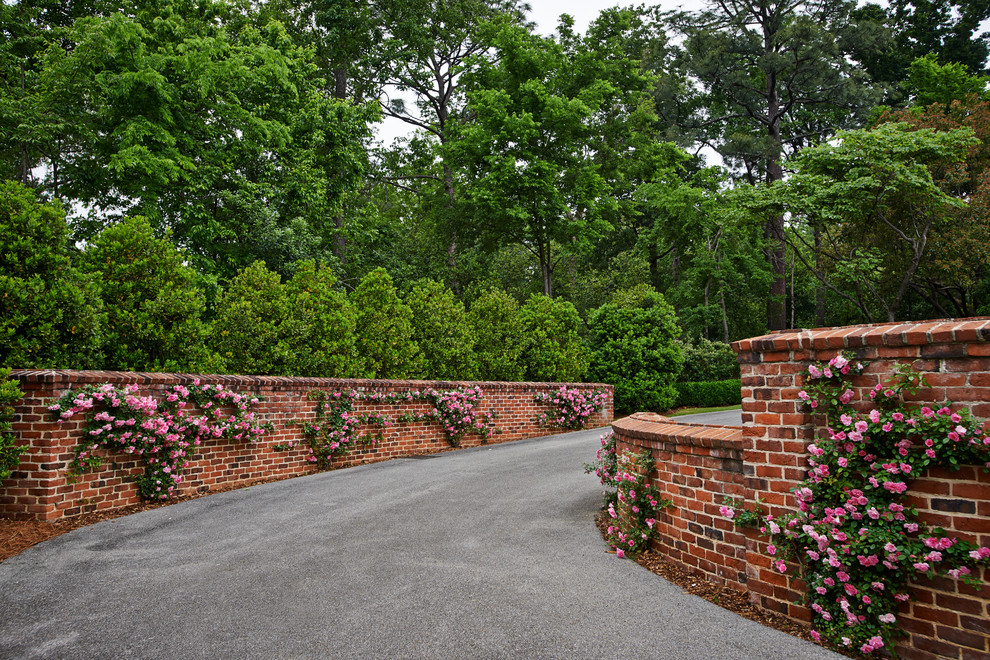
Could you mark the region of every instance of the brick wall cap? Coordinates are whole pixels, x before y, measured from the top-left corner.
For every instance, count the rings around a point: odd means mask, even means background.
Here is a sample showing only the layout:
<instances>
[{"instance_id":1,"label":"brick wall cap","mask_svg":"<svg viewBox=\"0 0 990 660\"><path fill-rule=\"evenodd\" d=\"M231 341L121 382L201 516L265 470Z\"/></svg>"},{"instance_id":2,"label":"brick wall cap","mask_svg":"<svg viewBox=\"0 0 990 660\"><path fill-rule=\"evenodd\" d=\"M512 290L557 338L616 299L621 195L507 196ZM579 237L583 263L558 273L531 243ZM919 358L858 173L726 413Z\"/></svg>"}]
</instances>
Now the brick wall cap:
<instances>
[{"instance_id":1,"label":"brick wall cap","mask_svg":"<svg viewBox=\"0 0 990 660\"><path fill-rule=\"evenodd\" d=\"M199 378L202 383L285 389L323 387L327 389L436 389L441 390L479 385L483 390L537 390L556 391L563 387L572 388L605 390L610 397L614 389L612 385L600 383L512 382L482 381L352 379L338 378L288 377L245 375L154 373L88 370L36 370L14 369L9 376L24 382L34 382L76 384L110 383L115 384L188 384Z\"/></svg>"},{"instance_id":2,"label":"brick wall cap","mask_svg":"<svg viewBox=\"0 0 990 660\"><path fill-rule=\"evenodd\" d=\"M975 331L978 341L990 341L990 315L981 317L953 318L906 322L902 321L809 329L791 329L772 332L766 335L732 342L732 347L738 353L746 351L766 352L782 350L797 346L810 346L816 348L828 348L828 338L842 337L844 346L854 345L848 340L853 337L870 337L869 344L898 345L916 345L929 344L934 332L938 338L953 336L955 332L964 329ZM864 342L856 342L857 347Z\"/></svg>"},{"instance_id":3,"label":"brick wall cap","mask_svg":"<svg viewBox=\"0 0 990 660\"><path fill-rule=\"evenodd\" d=\"M741 449L743 440L742 427L679 423L673 420L656 415L661 421L656 421L647 414L638 413L612 422L612 429L620 437L660 442L673 442L678 444L730 449Z\"/></svg>"}]
</instances>

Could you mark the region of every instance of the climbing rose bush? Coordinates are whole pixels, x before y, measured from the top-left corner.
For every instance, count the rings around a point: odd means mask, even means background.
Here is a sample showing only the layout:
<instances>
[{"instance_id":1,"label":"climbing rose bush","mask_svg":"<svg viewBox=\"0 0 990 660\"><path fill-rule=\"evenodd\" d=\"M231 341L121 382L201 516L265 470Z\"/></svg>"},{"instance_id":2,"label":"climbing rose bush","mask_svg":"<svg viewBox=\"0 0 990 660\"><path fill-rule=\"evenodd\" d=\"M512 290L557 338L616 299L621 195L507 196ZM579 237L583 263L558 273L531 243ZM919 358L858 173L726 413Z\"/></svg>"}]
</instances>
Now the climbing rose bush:
<instances>
[{"instance_id":1,"label":"climbing rose bush","mask_svg":"<svg viewBox=\"0 0 990 660\"><path fill-rule=\"evenodd\" d=\"M990 438L965 410L954 411L948 406L906 405L903 395L927 385L919 374L901 365L890 382L870 390L864 411L853 408L857 395L849 382L865 368L848 353L809 367L805 375L806 387L797 394L811 412L824 414L827 422L825 436L809 446L809 472L806 480L795 490L800 511L779 518L740 508L736 503L721 508L723 514L739 523L754 522L769 540L768 550L778 571L788 573L791 567L785 560L795 563L808 587L807 601L814 614L812 636L868 655L889 647L896 636L904 634L897 624L898 606L911 598L906 586L910 579L919 577L946 576L978 584L973 568L990 564L990 549L953 538L942 529L929 526L919 519L915 508L906 505L904 496L916 476L928 468L940 466L954 469L962 465L984 465L990 470Z\"/></svg>"},{"instance_id":2,"label":"climbing rose bush","mask_svg":"<svg viewBox=\"0 0 990 660\"><path fill-rule=\"evenodd\" d=\"M229 438L236 441L256 442L269 426L259 423L251 407L261 400L257 397L240 394L221 385L201 384L197 378L190 387L174 385L161 402L149 396L138 396L138 385L130 384L121 389L110 384L92 385L68 392L49 408L61 424L80 414L85 415L84 436L75 449L76 454L69 467L69 474L78 475L101 464L103 459L95 452L101 449L135 455L145 462L146 473L135 480L140 494L146 499L166 500L181 482L190 456L201 443L210 438Z\"/></svg>"},{"instance_id":3,"label":"climbing rose bush","mask_svg":"<svg viewBox=\"0 0 990 660\"><path fill-rule=\"evenodd\" d=\"M617 557L634 556L648 548L649 541L655 537L657 518L660 510L671 504L669 500L662 499L655 487L650 484L650 476L656 466L650 452L635 453L625 452L617 456L615 477L615 502L606 505L611 521L606 531L606 540L616 553ZM601 478L604 486L607 472Z\"/></svg>"},{"instance_id":4,"label":"climbing rose bush","mask_svg":"<svg viewBox=\"0 0 990 660\"><path fill-rule=\"evenodd\" d=\"M539 424L550 428L567 429L575 430L585 428L590 418L607 404L608 398L607 392L601 391L587 391L563 386L558 390L552 393L538 392L533 399L536 403L547 405L551 409L541 413L538 419Z\"/></svg>"},{"instance_id":5,"label":"climbing rose bush","mask_svg":"<svg viewBox=\"0 0 990 660\"><path fill-rule=\"evenodd\" d=\"M602 493L604 509L617 503L617 488L616 475L618 468L618 457L616 449L616 436L611 430L602 435L600 439L601 447L597 450L595 461L584 465L585 473L594 473L599 479L604 489Z\"/></svg>"},{"instance_id":6,"label":"climbing rose bush","mask_svg":"<svg viewBox=\"0 0 990 660\"><path fill-rule=\"evenodd\" d=\"M459 446L462 439L469 432L481 435L484 441L501 432L496 426L497 415L479 410L483 395L481 387L475 387L443 391L431 390L398 393L365 393L355 390L329 393L315 390L308 396L317 403L315 420L302 423L303 433L310 448L307 460L317 463L320 468L328 468L333 456L345 455L358 446L373 446L384 438L383 431L402 423L421 421L439 422L443 427L449 444L454 447ZM432 402L433 410L420 413L406 413L396 418L378 412L359 415L354 413L354 404L359 401L393 405L423 400ZM375 432L362 432L368 426L382 429ZM283 450L293 448L290 443L274 447Z\"/></svg>"}]
</instances>

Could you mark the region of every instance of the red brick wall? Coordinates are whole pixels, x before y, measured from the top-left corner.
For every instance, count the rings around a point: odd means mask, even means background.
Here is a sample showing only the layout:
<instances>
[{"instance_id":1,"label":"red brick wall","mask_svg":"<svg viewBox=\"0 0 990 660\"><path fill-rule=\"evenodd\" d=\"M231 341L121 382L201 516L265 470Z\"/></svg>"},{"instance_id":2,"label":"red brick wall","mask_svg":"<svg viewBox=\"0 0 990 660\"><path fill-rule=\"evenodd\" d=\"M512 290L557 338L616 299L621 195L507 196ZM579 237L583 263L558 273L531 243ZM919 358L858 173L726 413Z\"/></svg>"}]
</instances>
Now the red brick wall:
<instances>
[{"instance_id":1,"label":"red brick wall","mask_svg":"<svg viewBox=\"0 0 990 660\"><path fill-rule=\"evenodd\" d=\"M801 374L811 362L827 360L846 349L871 364L854 383L860 395L890 376L895 362L909 362L922 371L932 388L917 393L917 401L955 401L981 419L990 418L990 318L914 323L896 323L781 332L734 343L741 364L743 427L724 431L730 435L698 441L697 432L682 425L622 419L613 424L622 446L651 449L659 465L655 484L676 502L666 513L658 548L696 573L748 591L752 601L765 608L807 621L807 609L792 603L804 594L803 583L772 571L765 543L752 533L737 533L717 512L723 494L752 502L758 496L776 516L797 507L790 490L804 478L808 446L822 421L806 415L796 395L804 385ZM983 589L974 589L952 579L921 580L911 586L915 601L903 607L899 619L910 636L898 651L905 658L990 658L990 571L982 569ZM910 499L924 519L961 538L990 546L990 474L970 465L955 473L934 469L914 482ZM725 456L741 458L741 475L737 463L725 463ZM738 579L741 560L746 579Z\"/></svg>"},{"instance_id":2,"label":"red brick wall","mask_svg":"<svg viewBox=\"0 0 990 660\"><path fill-rule=\"evenodd\" d=\"M13 371L25 395L16 408L14 431L29 451L9 478L0 482L0 514L13 518L50 520L140 502L132 477L143 473L143 465L132 456L102 451L103 467L71 480L65 475L83 427L82 414L59 426L47 408L67 391L89 384L140 385L138 395L151 395L160 400L164 391L178 384L189 385L195 380L259 396L265 399L253 408L261 422L275 426L254 444L218 439L204 442L184 474L180 492L204 491L219 485L304 474L313 470L298 420L314 420L317 405L307 397L315 389L329 392L357 390L364 393L401 393L432 388L442 391L476 384L459 382L358 380L237 376L203 376L117 372L49 371ZM535 393L559 390L563 383L479 383L484 395L479 410L497 413L496 427L502 431L487 442L503 442L553 433L537 424L538 414L548 408L534 402ZM450 447L440 425L432 422L401 423L384 431L384 442L333 459L333 468L441 450ZM355 414L380 412L395 420L405 412L429 412L433 406L425 400L393 405L358 400L355 404ZM610 393L604 410L591 420L591 426L608 424L612 418L611 386L596 384L566 384L586 390L605 389ZM461 441L464 447L480 445L480 436L468 433ZM290 442L302 443L290 451L275 451L273 445Z\"/></svg>"},{"instance_id":3,"label":"red brick wall","mask_svg":"<svg viewBox=\"0 0 990 660\"><path fill-rule=\"evenodd\" d=\"M652 482L659 490L661 497L673 501L673 506L661 510L655 528L659 534L654 546L667 556L709 580L739 590L746 589L746 536L718 512L724 496L743 498L749 493L743 471L740 428L685 425L658 415L639 413L613 422L612 427L617 436L617 452L650 450L657 465Z\"/></svg>"}]
</instances>

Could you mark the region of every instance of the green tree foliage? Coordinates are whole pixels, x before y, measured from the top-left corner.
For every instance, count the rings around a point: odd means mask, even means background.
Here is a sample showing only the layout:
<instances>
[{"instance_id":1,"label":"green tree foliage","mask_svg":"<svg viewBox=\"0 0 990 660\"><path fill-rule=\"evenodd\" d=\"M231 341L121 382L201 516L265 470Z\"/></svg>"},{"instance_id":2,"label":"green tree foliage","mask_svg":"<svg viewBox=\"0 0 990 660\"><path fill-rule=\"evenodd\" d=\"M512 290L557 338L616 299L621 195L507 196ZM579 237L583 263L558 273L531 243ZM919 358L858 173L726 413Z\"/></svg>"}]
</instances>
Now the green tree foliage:
<instances>
[{"instance_id":1,"label":"green tree foliage","mask_svg":"<svg viewBox=\"0 0 990 660\"><path fill-rule=\"evenodd\" d=\"M677 399L677 391L674 385L683 365L681 350L675 339L680 332L673 309L662 296L646 284L629 290L617 292L612 301L593 311L589 317L589 323L593 356L588 375L589 379L615 385L615 409L625 411L663 411L673 407Z\"/></svg>"},{"instance_id":2,"label":"green tree foliage","mask_svg":"<svg viewBox=\"0 0 990 660\"><path fill-rule=\"evenodd\" d=\"M924 300L919 308L931 307L925 316L956 317L973 316L987 296L990 255L990 96L984 91L986 79L965 74L960 64L938 65L933 59L918 59L912 66L912 71L921 71L921 75L911 77L912 95L918 100L932 101L926 105L885 113L880 122L904 122L911 130L926 129L945 132L963 128L972 129L978 141L968 148L964 162L933 163L929 169L937 186L951 196L967 201L966 206L944 216L929 241L927 248L931 257L919 269L912 291Z\"/></svg>"},{"instance_id":3,"label":"green tree foliage","mask_svg":"<svg viewBox=\"0 0 990 660\"><path fill-rule=\"evenodd\" d=\"M483 293L474 299L468 312L467 319L475 344L474 352L478 379L488 381L523 381L525 372L521 357L524 344L523 327L518 303L512 296L499 289L492 289Z\"/></svg>"},{"instance_id":4,"label":"green tree foliage","mask_svg":"<svg viewBox=\"0 0 990 660\"><path fill-rule=\"evenodd\" d=\"M33 87L25 91L27 106L40 116L37 127L20 137L47 173L43 185L50 194L84 203L100 212L78 224L81 236L92 236L117 212L146 215L160 235L168 227L197 267L227 276L261 256L281 270L301 256L319 256L329 249L327 223L339 207L342 195L356 185L363 167L369 115L364 108L323 96L309 52L294 45L281 25L274 22L255 28L248 5L196 0L167 3L141 2L131 12L81 17L41 54Z\"/></svg>"},{"instance_id":5,"label":"green tree foliage","mask_svg":"<svg viewBox=\"0 0 990 660\"><path fill-rule=\"evenodd\" d=\"M217 301L212 340L212 347L226 363L231 373L261 375L290 375L292 365L296 362L295 353L302 344L307 330L293 312L290 297L278 274L268 270L264 261L257 261L237 274Z\"/></svg>"},{"instance_id":6,"label":"green tree foliage","mask_svg":"<svg viewBox=\"0 0 990 660\"><path fill-rule=\"evenodd\" d=\"M34 192L17 183L9 181L0 183L0 365L16 368L93 368L99 366L101 308L95 283L77 271L71 263L67 240L68 231L64 213L58 204L40 204Z\"/></svg>"},{"instance_id":7,"label":"green tree foliage","mask_svg":"<svg viewBox=\"0 0 990 660\"><path fill-rule=\"evenodd\" d=\"M473 334L468 323L463 303L455 299L453 293L441 283L431 280L420 280L406 296L406 302L412 313L411 319L413 335L422 353L424 364L424 377L430 379L445 379L470 380L475 377L474 342Z\"/></svg>"},{"instance_id":8,"label":"green tree foliage","mask_svg":"<svg viewBox=\"0 0 990 660\"><path fill-rule=\"evenodd\" d=\"M736 338L761 334L765 331L766 292L769 288L771 273L763 252L763 232L766 215L753 214L739 205L735 191L726 188L725 173L717 168L704 168L680 183L659 182L643 185L638 192L644 204L644 215L652 217L652 225L643 228L638 237L639 247L650 253L651 275L650 280L678 310L679 322L689 335L707 337L719 337L726 342Z\"/></svg>"},{"instance_id":9,"label":"green tree foliage","mask_svg":"<svg viewBox=\"0 0 990 660\"><path fill-rule=\"evenodd\" d=\"M784 185L771 189L794 217L820 228L822 239L819 246L803 245L812 254L818 253L824 265L812 270L832 292L856 306L867 319L897 320L907 293L917 282L919 273L932 258L930 246L935 236L952 227L955 214L966 208L965 201L950 194L933 179L932 169L951 168L963 161L969 148L980 143L969 127L949 131L911 130L904 124L888 123L872 129L839 133L837 144L825 144L805 150L791 162L796 172Z\"/></svg>"},{"instance_id":10,"label":"green tree foliage","mask_svg":"<svg viewBox=\"0 0 990 660\"><path fill-rule=\"evenodd\" d=\"M465 173L467 205L474 211L470 219L487 245L520 244L532 253L539 264L543 294L553 295L553 273L565 253L585 254L612 226L605 215L619 208L615 197L636 175L632 163L649 172L657 148L654 140L644 133L656 118L646 98L650 78L639 74L634 62L614 52L608 57L574 35L564 23L559 40L542 38L514 25L503 26L493 38L499 57L479 64L478 70L467 76L468 111L475 121L462 125L446 151ZM617 84L629 80L633 88L625 91Z\"/></svg>"},{"instance_id":11,"label":"green tree foliage","mask_svg":"<svg viewBox=\"0 0 990 660\"><path fill-rule=\"evenodd\" d=\"M907 81L905 86L913 105L925 108L937 103L947 108L955 101L965 102L974 97L985 101L990 99L990 93L987 88L990 77L971 75L963 64L955 63L940 64L935 54L929 54L915 60L909 65Z\"/></svg>"},{"instance_id":12,"label":"green tree foliage","mask_svg":"<svg viewBox=\"0 0 990 660\"><path fill-rule=\"evenodd\" d=\"M349 297L356 314L356 328L358 352L364 361L364 368L369 377L376 378L397 379L418 378L423 374L425 363L417 342L413 335L412 310L399 298L392 279L384 269L378 268L368 273Z\"/></svg>"},{"instance_id":13,"label":"green tree foliage","mask_svg":"<svg viewBox=\"0 0 990 660\"><path fill-rule=\"evenodd\" d=\"M702 82L706 95L695 125L699 136L752 183L763 180L771 184L784 179L783 154L796 151L813 139L825 137L839 127L852 127L878 98L846 55L847 40L838 38L848 27L848 4L835 0L796 1L788 0L736 0L713 5L712 9L686 17L685 60L690 71ZM766 257L773 274L767 312L770 329L785 328L785 225L783 215L765 217Z\"/></svg>"},{"instance_id":14,"label":"green tree foliage","mask_svg":"<svg viewBox=\"0 0 990 660\"><path fill-rule=\"evenodd\" d=\"M319 377L354 377L362 375L362 362L358 354L355 334L356 316L352 305L343 292L335 289L336 279L329 267L324 264L317 265L312 261L305 261L298 264L297 272L286 285L289 306L296 321L291 327L299 327L300 334L296 336L288 369L291 375Z\"/></svg>"},{"instance_id":15,"label":"green tree foliage","mask_svg":"<svg viewBox=\"0 0 990 660\"><path fill-rule=\"evenodd\" d=\"M0 368L0 481L8 477L11 471L19 465L21 455L27 451L27 447L17 445L17 437L12 431L12 424L15 414L13 406L23 397L23 393L16 382L8 379L10 370L5 368Z\"/></svg>"},{"instance_id":16,"label":"green tree foliage","mask_svg":"<svg viewBox=\"0 0 990 660\"><path fill-rule=\"evenodd\" d=\"M524 376L527 381L546 382L577 382L582 379L590 363L591 355L584 341L578 333L582 321L572 303L535 293L521 308L519 314L523 332L523 348L521 354L521 361L525 369Z\"/></svg>"},{"instance_id":17,"label":"green tree foliage","mask_svg":"<svg viewBox=\"0 0 990 660\"><path fill-rule=\"evenodd\" d=\"M106 324L103 334L102 350L105 368L134 371L221 372L224 367L204 348L210 328L202 319L205 308L204 293L195 285L195 272L183 263L182 256L168 239L156 239L149 223L144 217L127 218L100 233L82 255L81 269L100 283L100 294L106 314Z\"/></svg>"},{"instance_id":18,"label":"green tree foliage","mask_svg":"<svg viewBox=\"0 0 990 660\"><path fill-rule=\"evenodd\" d=\"M988 33L982 30L982 25L990 16L990 5L982 0L893 0L883 5L868 3L854 10L853 15L859 22L872 24L872 34L869 38L850 43L856 58L861 61L872 78L879 83L896 84L908 79L910 66L916 60L936 53L943 62L961 64L969 74L985 74L989 52Z\"/></svg>"}]
</instances>

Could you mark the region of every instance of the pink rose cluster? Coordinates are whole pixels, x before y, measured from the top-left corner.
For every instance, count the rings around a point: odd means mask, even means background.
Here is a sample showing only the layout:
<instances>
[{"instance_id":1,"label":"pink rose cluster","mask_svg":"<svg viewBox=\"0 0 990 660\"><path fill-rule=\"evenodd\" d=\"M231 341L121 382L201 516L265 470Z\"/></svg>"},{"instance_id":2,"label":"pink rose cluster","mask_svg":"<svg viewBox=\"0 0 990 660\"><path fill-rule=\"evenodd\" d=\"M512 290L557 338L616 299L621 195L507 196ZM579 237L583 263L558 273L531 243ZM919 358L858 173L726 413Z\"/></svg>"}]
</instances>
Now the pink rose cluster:
<instances>
[{"instance_id":1,"label":"pink rose cluster","mask_svg":"<svg viewBox=\"0 0 990 660\"><path fill-rule=\"evenodd\" d=\"M249 407L260 399L242 395L220 385L202 384L197 378L190 387L176 385L167 391L163 401L159 402L150 396L138 396L138 384L130 384L121 389L109 384L88 387L68 393L49 408L61 424L81 413L85 415L85 438L77 447L70 471L78 473L98 465L102 462L96 451L102 448L139 456L146 462L146 473L136 480L140 491L145 499L166 499L182 481L182 471L189 466L187 458L190 451L207 439L227 437L240 441L256 442L266 427L258 422Z\"/></svg>"}]
</instances>

